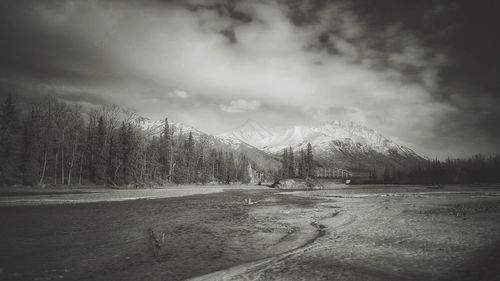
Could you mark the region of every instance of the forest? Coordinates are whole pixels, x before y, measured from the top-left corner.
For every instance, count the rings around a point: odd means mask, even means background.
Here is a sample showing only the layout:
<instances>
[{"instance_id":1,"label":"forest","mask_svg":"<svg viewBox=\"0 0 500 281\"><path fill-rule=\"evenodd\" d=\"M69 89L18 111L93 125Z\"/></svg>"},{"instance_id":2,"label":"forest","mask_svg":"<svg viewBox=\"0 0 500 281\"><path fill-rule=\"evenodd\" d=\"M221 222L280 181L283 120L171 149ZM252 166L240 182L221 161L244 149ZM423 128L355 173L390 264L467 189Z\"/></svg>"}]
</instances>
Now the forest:
<instances>
[{"instance_id":1,"label":"forest","mask_svg":"<svg viewBox=\"0 0 500 281\"><path fill-rule=\"evenodd\" d=\"M153 134L141 128L137 122L140 118L134 110L120 108L114 105L105 105L89 109L59 101L55 97L48 96L31 103L17 103L11 94L1 103L0 122L0 185L41 185L86 185L90 184L115 186L132 185L136 187L162 185L168 183L182 184L215 182L227 184L233 182L250 182L249 161L245 155L218 143L211 136L203 135L195 139L191 132L183 132L165 120L165 126L161 134Z\"/></svg>"},{"instance_id":2,"label":"forest","mask_svg":"<svg viewBox=\"0 0 500 281\"><path fill-rule=\"evenodd\" d=\"M384 171L383 180L384 183L406 184L469 184L500 183L500 158L498 155L492 156L487 156L479 154L465 158L448 158L444 161L436 159L432 160L426 160L421 162L414 168L406 170L396 170L386 167Z\"/></svg>"}]
</instances>

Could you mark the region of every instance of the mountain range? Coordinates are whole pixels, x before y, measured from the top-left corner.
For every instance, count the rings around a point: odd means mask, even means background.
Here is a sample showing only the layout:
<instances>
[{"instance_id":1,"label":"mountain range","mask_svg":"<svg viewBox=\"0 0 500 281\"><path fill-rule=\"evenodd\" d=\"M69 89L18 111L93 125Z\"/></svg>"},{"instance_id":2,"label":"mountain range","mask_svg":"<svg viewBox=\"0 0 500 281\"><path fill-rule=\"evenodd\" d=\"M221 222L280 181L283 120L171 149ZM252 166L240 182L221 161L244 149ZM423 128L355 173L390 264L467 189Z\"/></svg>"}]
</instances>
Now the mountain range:
<instances>
[{"instance_id":1,"label":"mountain range","mask_svg":"<svg viewBox=\"0 0 500 281\"><path fill-rule=\"evenodd\" d=\"M411 149L396 143L374 130L349 121L335 121L327 122L318 126L292 126L281 128L269 128L251 120L247 120L243 125L229 132L217 135L221 140L234 146L245 144L253 146L267 153L278 155L285 149L290 147L296 152L306 148L309 142L312 146L315 159L320 166L330 166L349 169L373 169L381 171L387 166L393 169L403 169L413 167L424 159Z\"/></svg>"},{"instance_id":2,"label":"mountain range","mask_svg":"<svg viewBox=\"0 0 500 281\"><path fill-rule=\"evenodd\" d=\"M306 149L308 142L312 145L314 158L318 165L349 169L374 169L378 172L382 172L384 168L388 166L392 169L402 169L414 167L424 159L411 149L396 143L374 130L349 121L332 121L316 126L307 126L301 125L278 128L270 128L251 120L247 120L244 124L228 132L216 135L210 135L192 127L179 123L173 123L174 127L185 132L191 131L194 137L209 136L212 141L246 153L253 160L260 166L262 162L266 162L265 166L274 165L279 160L283 150L291 147L294 152L298 152L302 149ZM164 121L155 121L144 119L139 122L142 128L154 134L160 133L164 125Z\"/></svg>"}]
</instances>

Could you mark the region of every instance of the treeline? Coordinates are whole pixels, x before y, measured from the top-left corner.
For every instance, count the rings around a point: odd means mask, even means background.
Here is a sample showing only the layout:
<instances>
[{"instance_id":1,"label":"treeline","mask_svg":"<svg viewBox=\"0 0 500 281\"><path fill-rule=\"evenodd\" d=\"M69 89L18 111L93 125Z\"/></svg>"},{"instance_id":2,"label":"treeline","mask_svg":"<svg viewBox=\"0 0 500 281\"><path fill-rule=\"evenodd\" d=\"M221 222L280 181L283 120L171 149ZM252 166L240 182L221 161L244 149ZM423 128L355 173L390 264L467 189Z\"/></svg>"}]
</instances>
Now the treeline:
<instances>
[{"instance_id":1,"label":"treeline","mask_svg":"<svg viewBox=\"0 0 500 281\"><path fill-rule=\"evenodd\" d=\"M294 153L291 147L283 149L282 160L283 158L282 167L280 173L282 178L290 178L297 177L302 178L315 177L315 169L313 156L312 147L310 143L308 143L307 148L305 152L301 149L297 158Z\"/></svg>"},{"instance_id":2,"label":"treeline","mask_svg":"<svg viewBox=\"0 0 500 281\"><path fill-rule=\"evenodd\" d=\"M383 181L386 183L399 183L422 184L463 184L486 183L500 183L500 159L499 155L493 156L476 155L472 157L461 159L448 159L444 161L436 160L430 160L422 162L415 168L408 171L392 170L388 167L385 167Z\"/></svg>"},{"instance_id":3,"label":"treeline","mask_svg":"<svg viewBox=\"0 0 500 281\"><path fill-rule=\"evenodd\" d=\"M215 181L222 183L250 181L249 162L245 155L216 145L209 136L203 135L194 138L191 132L185 132L169 124L166 118L163 131L159 134L154 134L142 129L137 121L139 117L133 110L123 109L116 106L103 106L89 110L62 102L52 97L47 97L39 102L19 105L8 95L0 109L0 185L44 185L48 184L59 185L87 184L108 185L159 185L171 182L179 184Z\"/></svg>"}]
</instances>

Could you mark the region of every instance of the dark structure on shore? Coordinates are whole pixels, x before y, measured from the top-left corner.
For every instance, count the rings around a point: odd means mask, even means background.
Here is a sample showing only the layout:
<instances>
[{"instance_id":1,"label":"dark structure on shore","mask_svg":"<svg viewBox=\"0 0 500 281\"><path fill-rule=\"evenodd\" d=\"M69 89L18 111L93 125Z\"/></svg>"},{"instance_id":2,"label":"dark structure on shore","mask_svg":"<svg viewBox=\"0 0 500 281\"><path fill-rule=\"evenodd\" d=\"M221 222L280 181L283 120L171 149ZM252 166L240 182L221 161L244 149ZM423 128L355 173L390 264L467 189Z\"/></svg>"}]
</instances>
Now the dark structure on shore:
<instances>
[{"instance_id":1,"label":"dark structure on shore","mask_svg":"<svg viewBox=\"0 0 500 281\"><path fill-rule=\"evenodd\" d=\"M351 183L366 183L375 181L376 177L375 172L372 170L353 168L346 169L331 167L319 167L315 169L315 177L322 179L335 179L350 180Z\"/></svg>"}]
</instances>

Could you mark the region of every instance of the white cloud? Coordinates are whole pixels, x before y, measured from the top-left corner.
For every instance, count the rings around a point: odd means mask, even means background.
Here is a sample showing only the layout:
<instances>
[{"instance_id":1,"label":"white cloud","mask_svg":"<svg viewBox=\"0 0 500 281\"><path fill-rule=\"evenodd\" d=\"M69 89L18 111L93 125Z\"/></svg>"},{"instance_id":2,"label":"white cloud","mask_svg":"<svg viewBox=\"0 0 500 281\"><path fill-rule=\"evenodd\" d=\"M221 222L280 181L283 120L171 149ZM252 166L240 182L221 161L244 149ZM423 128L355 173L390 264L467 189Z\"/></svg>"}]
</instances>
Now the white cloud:
<instances>
[{"instance_id":1,"label":"white cloud","mask_svg":"<svg viewBox=\"0 0 500 281\"><path fill-rule=\"evenodd\" d=\"M255 100L251 101L247 101L243 99L237 99L239 100L235 100L231 101L229 105L220 104L220 108L221 110L227 112L235 113L258 110L257 109L261 106L260 102Z\"/></svg>"},{"instance_id":2,"label":"white cloud","mask_svg":"<svg viewBox=\"0 0 500 281\"><path fill-rule=\"evenodd\" d=\"M168 93L168 96L171 98L176 98L187 99L189 96L187 92L180 90L175 90L172 92Z\"/></svg>"}]
</instances>

